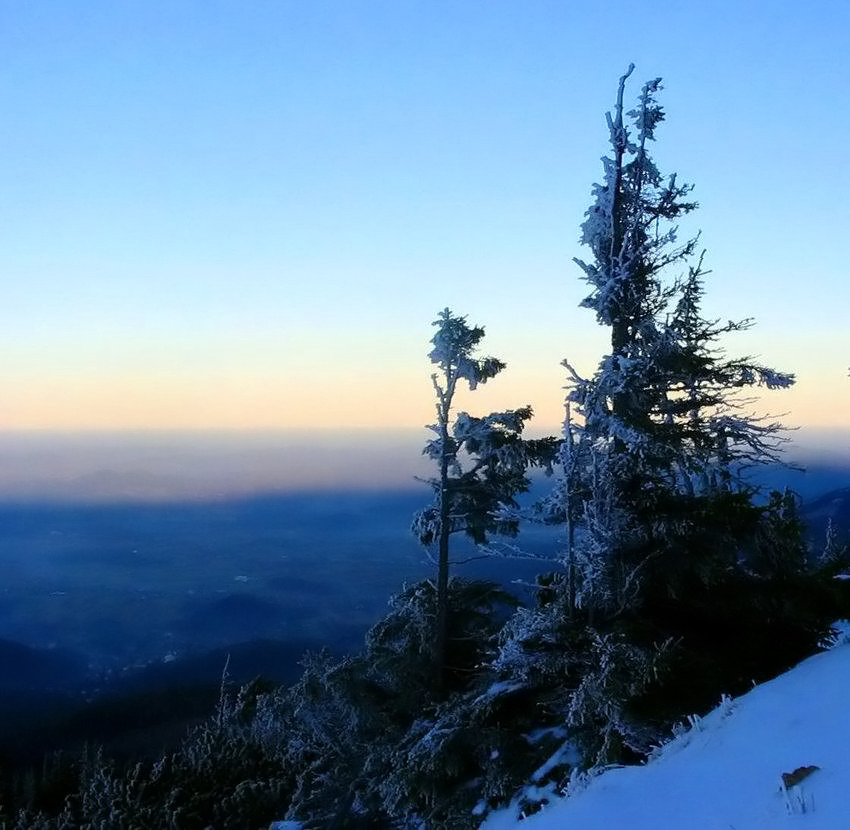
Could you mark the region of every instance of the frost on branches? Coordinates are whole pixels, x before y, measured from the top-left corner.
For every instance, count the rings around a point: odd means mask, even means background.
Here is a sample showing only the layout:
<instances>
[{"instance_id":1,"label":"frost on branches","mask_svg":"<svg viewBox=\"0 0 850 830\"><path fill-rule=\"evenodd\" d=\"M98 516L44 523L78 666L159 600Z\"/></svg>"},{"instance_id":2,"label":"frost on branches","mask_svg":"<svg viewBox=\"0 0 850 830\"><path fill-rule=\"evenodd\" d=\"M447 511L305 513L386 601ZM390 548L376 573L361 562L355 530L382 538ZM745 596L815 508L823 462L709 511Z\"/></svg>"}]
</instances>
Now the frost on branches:
<instances>
[{"instance_id":1,"label":"frost on branches","mask_svg":"<svg viewBox=\"0 0 850 830\"><path fill-rule=\"evenodd\" d=\"M724 322L706 319L701 312L706 272L696 238L679 242L677 223L696 208L689 185L661 173L648 152L665 115L658 101L660 79L644 84L635 109L625 113L623 98L631 68L620 80L615 109L607 118L611 148L582 226L581 240L591 252L587 260L576 260L591 291L582 303L610 333L610 348L591 377L583 377L567 360L568 389L558 484L540 508L543 520L565 523L561 570L538 578L536 606L519 611L504 628L492 666L500 682L518 684L533 698L543 726L563 724L587 763L619 762L638 758L651 742L652 730L682 706L698 707L735 688L742 677L768 676L816 648L816 632L831 622L810 603L817 576L807 570L801 533L795 522L793 498L758 500L745 475L749 466L778 460L782 442L781 424L752 413L752 390L790 387L795 378L748 357L729 358L722 347L726 336L748 328L752 321Z\"/></svg>"},{"instance_id":2,"label":"frost on branches","mask_svg":"<svg viewBox=\"0 0 850 830\"><path fill-rule=\"evenodd\" d=\"M531 406L477 417L459 411L452 421L452 405L459 383L465 382L471 390L492 378L506 366L494 357L479 357L476 351L485 334L482 327L468 325L465 317L458 317L446 308L434 323L437 330L431 341L433 348L428 357L437 369L431 376L436 398L437 422L429 427L435 436L426 443L423 453L436 462L439 473L428 481L434 493L434 503L414 516L412 531L421 543L430 549L436 548L437 578L436 582L437 610L435 637L435 685L441 686L445 659L448 622L449 543L452 533L463 532L478 545L486 544L490 533L516 535L519 521L504 509L515 506L515 496L528 490L527 469L531 466L551 467L557 450L556 439L528 440L521 438L525 425L532 415Z\"/></svg>"},{"instance_id":3,"label":"frost on branches","mask_svg":"<svg viewBox=\"0 0 850 830\"><path fill-rule=\"evenodd\" d=\"M590 261L576 260L592 290L582 305L594 310L600 324L609 328L611 349L591 378L582 378L567 361L571 387L570 398L584 424L580 434L588 496L583 507L585 562L584 600L615 614L640 601L643 572L683 566L669 560L684 553L667 550L670 539L694 533L693 515L706 509L707 502L750 493L741 476L747 465L776 460L781 440L780 425L747 412L751 402L741 393L756 387L784 388L794 383L794 376L762 366L748 357L728 359L719 343L725 335L748 328L752 321L720 323L703 318L700 310L704 287L703 254L697 252L698 237L679 243L677 221L697 206L689 197L693 186L679 183L675 174L664 177L647 151L665 114L657 101L660 78L643 85L637 107L626 114L632 128L624 122L623 95L632 66L620 80L615 111L607 117L612 154L603 160L604 181L594 187L594 199L582 228L582 240L594 255Z\"/></svg>"}]
</instances>

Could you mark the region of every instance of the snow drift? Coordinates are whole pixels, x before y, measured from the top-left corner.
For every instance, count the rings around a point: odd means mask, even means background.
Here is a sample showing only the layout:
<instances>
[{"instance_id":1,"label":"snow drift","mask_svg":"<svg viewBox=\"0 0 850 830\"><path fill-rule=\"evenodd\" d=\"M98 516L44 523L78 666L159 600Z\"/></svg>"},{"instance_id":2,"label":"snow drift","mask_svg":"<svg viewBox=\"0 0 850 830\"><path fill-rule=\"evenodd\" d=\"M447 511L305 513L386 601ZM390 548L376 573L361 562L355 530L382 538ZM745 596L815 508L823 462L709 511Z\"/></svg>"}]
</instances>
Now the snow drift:
<instances>
[{"instance_id":1,"label":"snow drift","mask_svg":"<svg viewBox=\"0 0 850 830\"><path fill-rule=\"evenodd\" d=\"M584 830L609 830L614 827L628 827L632 830L774 830L781 827L828 830L850 827L850 764L847 757L850 735L850 645L845 643L808 659L794 669L736 699L724 701L705 718L692 718L691 727L660 749L646 765L611 769L574 785L572 794L549 805L544 811L518 823L514 811L506 810L492 816L481 826L487 830L502 830L518 826L526 830L577 828Z\"/></svg>"}]
</instances>

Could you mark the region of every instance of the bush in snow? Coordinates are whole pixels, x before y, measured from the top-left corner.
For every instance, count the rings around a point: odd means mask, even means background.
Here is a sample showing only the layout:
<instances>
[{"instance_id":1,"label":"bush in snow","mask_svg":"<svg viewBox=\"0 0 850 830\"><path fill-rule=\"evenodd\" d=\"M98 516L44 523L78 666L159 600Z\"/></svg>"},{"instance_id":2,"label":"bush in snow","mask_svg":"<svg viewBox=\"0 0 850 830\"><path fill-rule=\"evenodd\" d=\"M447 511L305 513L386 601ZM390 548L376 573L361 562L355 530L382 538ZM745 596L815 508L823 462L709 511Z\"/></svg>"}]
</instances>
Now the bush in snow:
<instances>
[{"instance_id":1,"label":"bush in snow","mask_svg":"<svg viewBox=\"0 0 850 830\"><path fill-rule=\"evenodd\" d=\"M304 676L288 694L287 756L298 773L298 783L287 816L303 822L306 827L349 826L332 822L399 822L415 815L427 816L427 827L460 827L458 816L470 816L476 795L469 782L480 779L490 753L479 749L483 734L468 714L484 678L486 660L492 652L495 635L515 602L493 583L452 579L448 584L449 626L447 641L447 669L440 694L433 690L431 640L437 607L436 590L428 580L408 587L391 600L389 613L368 632L363 653L336 661L327 655L312 655L306 659Z\"/></svg>"},{"instance_id":2,"label":"bush in snow","mask_svg":"<svg viewBox=\"0 0 850 830\"><path fill-rule=\"evenodd\" d=\"M232 694L224 688L218 710L209 720L191 730L178 748L154 762L144 760L124 767L104 757L100 750L87 750L65 767L72 775L64 805L55 810L23 809L9 826L19 830L59 830L80 826L94 830L135 830L141 828L200 830L209 827L263 827L279 816L295 784L280 741L279 720L264 713L272 693L261 683L253 683Z\"/></svg>"}]
</instances>

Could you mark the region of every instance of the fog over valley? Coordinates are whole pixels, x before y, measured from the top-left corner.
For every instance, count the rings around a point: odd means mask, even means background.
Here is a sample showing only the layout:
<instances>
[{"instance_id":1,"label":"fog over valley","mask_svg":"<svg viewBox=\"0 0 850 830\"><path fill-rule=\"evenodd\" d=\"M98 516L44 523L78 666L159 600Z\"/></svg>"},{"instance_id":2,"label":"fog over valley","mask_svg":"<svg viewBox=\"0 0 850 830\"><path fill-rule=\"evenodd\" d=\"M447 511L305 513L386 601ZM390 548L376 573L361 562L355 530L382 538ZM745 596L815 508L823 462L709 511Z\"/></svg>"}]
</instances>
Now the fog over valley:
<instances>
[{"instance_id":1,"label":"fog over valley","mask_svg":"<svg viewBox=\"0 0 850 830\"><path fill-rule=\"evenodd\" d=\"M322 431L95 432L7 431L0 435L0 501L59 500L76 503L221 499L250 494L323 490L380 490L417 489L416 477L427 477L434 471L420 451L430 433L425 429ZM832 487L842 486L844 470L850 468L850 430L806 428L789 432L785 460L803 470L783 470L769 476L771 486L791 486L806 498ZM531 435L557 434L560 427L532 425Z\"/></svg>"},{"instance_id":2,"label":"fog over valley","mask_svg":"<svg viewBox=\"0 0 850 830\"><path fill-rule=\"evenodd\" d=\"M258 674L280 683L295 682L303 652L328 647L335 655L359 650L365 631L386 612L388 598L407 584L432 575L433 565L410 533L411 516L431 499L429 487L416 478L432 473L421 452L426 430L389 434L275 433L249 434L4 434L0 440L0 658L5 662L0 684L0 756L40 758L39 752L97 737L117 752L143 750L149 741L173 739L191 718L205 716L215 699L226 660L230 678L246 682ZM813 532L820 535L831 515L850 528L850 500L836 501L833 491L850 485L847 435L835 434L798 441L790 460L811 462L806 472L783 468L760 471L760 478L768 487L794 486L810 504ZM494 579L527 598L525 584L546 568L538 559L478 558L470 548L471 561L456 568L459 576ZM562 544L563 528L525 524L517 543L525 553L551 559ZM538 474L528 503L546 492L552 482Z\"/></svg>"},{"instance_id":3,"label":"fog over valley","mask_svg":"<svg viewBox=\"0 0 850 830\"><path fill-rule=\"evenodd\" d=\"M69 649L94 671L112 671L261 638L355 649L367 627L380 616L391 593L429 573L428 557L409 532L411 516L430 499L429 487L416 479L431 472L421 453L424 430L384 434L284 433L134 434L6 433L0 440L0 546L4 575L0 591L0 638L33 647ZM794 436L788 460L806 468L765 468L754 475L767 488L791 486L807 501L850 484L850 438L841 433ZM539 563L512 558L470 562L464 569L506 582L533 577ZM552 556L557 547L557 528L525 527L519 545L533 554ZM529 502L552 485L539 474Z\"/></svg>"},{"instance_id":4,"label":"fog over valley","mask_svg":"<svg viewBox=\"0 0 850 830\"><path fill-rule=\"evenodd\" d=\"M0 499L62 499L76 502L97 501L208 499L253 493L348 488L365 489L409 487L415 475L427 475L430 469L420 453L425 430L411 430L347 432L327 431L245 432L92 432L8 431L0 435Z\"/></svg>"}]
</instances>

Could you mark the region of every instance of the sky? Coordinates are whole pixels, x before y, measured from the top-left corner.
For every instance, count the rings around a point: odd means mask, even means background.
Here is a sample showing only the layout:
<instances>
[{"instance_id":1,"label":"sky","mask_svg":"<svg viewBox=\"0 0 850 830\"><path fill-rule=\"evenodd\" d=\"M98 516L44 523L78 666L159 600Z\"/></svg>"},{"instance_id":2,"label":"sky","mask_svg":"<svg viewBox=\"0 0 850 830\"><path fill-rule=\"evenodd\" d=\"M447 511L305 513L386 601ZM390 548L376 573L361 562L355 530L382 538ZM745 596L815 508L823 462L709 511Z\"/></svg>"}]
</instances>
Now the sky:
<instances>
[{"instance_id":1,"label":"sky","mask_svg":"<svg viewBox=\"0 0 850 830\"><path fill-rule=\"evenodd\" d=\"M508 363L506 372L459 403L474 412L531 403L541 433L560 423L564 358L589 375L606 349L606 333L579 304L589 290L572 258L583 255L578 232L608 145L604 114L614 103L618 78L632 61L637 66L626 97L634 102L644 81L661 75L666 118L652 154L662 170L694 183L699 207L682 232L701 231L709 268L705 312L725 320L753 317L757 325L727 342L730 354L749 354L799 377L795 390L770 394L764 408L801 427L846 428L850 409L846 205L850 179L841 144L850 127L845 67L850 49L850 5L840 0L753 2L652 2L335 0L221 1L0 2L0 230L0 349L3 359L0 430L401 430L418 428L434 419L428 343L438 311L447 306L488 330L483 349Z\"/></svg>"}]
</instances>

